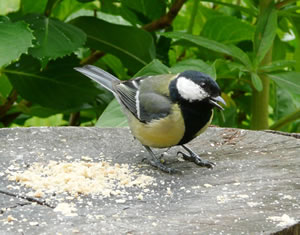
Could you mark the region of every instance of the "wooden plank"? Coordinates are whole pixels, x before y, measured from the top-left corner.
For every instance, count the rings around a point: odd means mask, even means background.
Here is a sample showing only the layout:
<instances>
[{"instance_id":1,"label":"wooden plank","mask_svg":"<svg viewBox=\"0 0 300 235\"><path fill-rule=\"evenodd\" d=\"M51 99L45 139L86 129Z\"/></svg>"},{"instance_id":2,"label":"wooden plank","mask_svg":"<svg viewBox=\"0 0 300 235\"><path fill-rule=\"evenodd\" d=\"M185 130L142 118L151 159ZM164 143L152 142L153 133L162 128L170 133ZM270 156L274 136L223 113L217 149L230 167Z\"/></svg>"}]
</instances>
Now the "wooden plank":
<instances>
[{"instance_id":1,"label":"wooden plank","mask_svg":"<svg viewBox=\"0 0 300 235\"><path fill-rule=\"evenodd\" d=\"M188 145L203 157L218 164L212 170L199 167L189 162L183 162L175 155L180 147L172 148L165 158L167 164L181 170L181 174L169 175L156 170L141 161L147 154L139 143L134 141L127 128L109 129L65 127L53 128L22 128L0 129L0 209L0 234L57 234L194 234L267 234L274 233L289 234L283 229L288 228L295 233L299 231L300 211L300 140L296 138L264 132L212 127L205 133ZM46 165L50 160L72 162L92 158L94 163L103 160L113 163L127 163L131 166L138 166L138 173L153 177L154 183L143 188L135 187L124 188L126 195L103 198L99 195L89 195L72 198L65 194L46 194L41 198L27 195L32 189L23 187L7 179L8 172L24 171L35 162ZM76 209L74 216L67 216L54 209L62 201Z\"/></svg>"}]
</instances>

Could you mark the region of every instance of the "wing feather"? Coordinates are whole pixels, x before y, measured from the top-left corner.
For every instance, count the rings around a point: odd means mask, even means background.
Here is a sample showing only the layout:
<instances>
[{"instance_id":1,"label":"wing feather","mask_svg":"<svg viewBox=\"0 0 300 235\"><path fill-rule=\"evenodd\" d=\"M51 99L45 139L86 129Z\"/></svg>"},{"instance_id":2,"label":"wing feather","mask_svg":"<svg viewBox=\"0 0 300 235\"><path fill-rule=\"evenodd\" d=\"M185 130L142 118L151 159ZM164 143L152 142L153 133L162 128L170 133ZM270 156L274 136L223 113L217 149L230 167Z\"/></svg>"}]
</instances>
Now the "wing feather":
<instances>
[{"instance_id":1,"label":"wing feather","mask_svg":"<svg viewBox=\"0 0 300 235\"><path fill-rule=\"evenodd\" d=\"M121 102L132 114L138 118L138 114L136 102L136 95L138 90L125 84L128 82L124 83L123 83L116 85L115 89L118 96Z\"/></svg>"},{"instance_id":2,"label":"wing feather","mask_svg":"<svg viewBox=\"0 0 300 235\"><path fill-rule=\"evenodd\" d=\"M123 82L119 84L115 85L115 90L121 103L138 119L142 122L149 122L155 119L163 118L169 115L171 111L172 105L171 101L168 94L168 81L175 76L171 75L166 78L160 75L159 76L147 77L139 77L135 79ZM162 86L158 86L156 82L166 87L167 91L165 94L161 94L159 90Z\"/></svg>"}]
</instances>

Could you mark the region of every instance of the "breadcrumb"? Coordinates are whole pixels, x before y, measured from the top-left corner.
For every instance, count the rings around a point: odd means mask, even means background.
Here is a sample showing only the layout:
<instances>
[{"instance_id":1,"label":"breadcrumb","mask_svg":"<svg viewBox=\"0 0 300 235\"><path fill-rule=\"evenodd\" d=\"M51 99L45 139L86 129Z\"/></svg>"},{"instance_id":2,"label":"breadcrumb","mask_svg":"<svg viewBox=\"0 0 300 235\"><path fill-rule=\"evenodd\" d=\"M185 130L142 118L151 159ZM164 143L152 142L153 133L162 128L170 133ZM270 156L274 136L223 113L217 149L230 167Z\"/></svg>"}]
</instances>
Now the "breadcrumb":
<instances>
[{"instance_id":1,"label":"breadcrumb","mask_svg":"<svg viewBox=\"0 0 300 235\"><path fill-rule=\"evenodd\" d=\"M18 220L11 215L8 215L7 218L7 222L10 222Z\"/></svg>"},{"instance_id":2,"label":"breadcrumb","mask_svg":"<svg viewBox=\"0 0 300 235\"><path fill-rule=\"evenodd\" d=\"M39 198L44 197L44 193L67 193L72 197L77 197L81 194L86 195L101 195L103 198L115 195L123 196L128 194L125 188L134 187L144 189L155 181L153 177L142 174L139 173L127 164L113 164L107 161L93 162L85 160L91 159L88 156L81 157L86 161L62 162L52 161L45 165L37 162L32 164L29 168L24 171L18 170L19 171L8 170L6 173L8 174L7 178L12 181L16 181L26 187L31 188L35 191L28 193L32 196Z\"/></svg>"},{"instance_id":3,"label":"breadcrumb","mask_svg":"<svg viewBox=\"0 0 300 235\"><path fill-rule=\"evenodd\" d=\"M59 203L54 209L55 212L61 212L63 215L68 216L77 216L78 214L74 212L77 211L77 210L72 203L68 203L62 202L63 203Z\"/></svg>"}]
</instances>

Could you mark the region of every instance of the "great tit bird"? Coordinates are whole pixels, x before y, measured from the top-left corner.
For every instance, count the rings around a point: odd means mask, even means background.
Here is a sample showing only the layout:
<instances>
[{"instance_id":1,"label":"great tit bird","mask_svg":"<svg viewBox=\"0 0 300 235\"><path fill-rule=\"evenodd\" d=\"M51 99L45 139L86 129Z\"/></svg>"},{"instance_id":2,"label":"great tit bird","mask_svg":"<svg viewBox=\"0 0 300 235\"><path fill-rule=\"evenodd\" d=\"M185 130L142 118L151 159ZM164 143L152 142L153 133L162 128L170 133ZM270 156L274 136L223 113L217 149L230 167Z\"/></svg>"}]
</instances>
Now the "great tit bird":
<instances>
[{"instance_id":1,"label":"great tit bird","mask_svg":"<svg viewBox=\"0 0 300 235\"><path fill-rule=\"evenodd\" d=\"M112 92L122 107L128 119L128 123L132 133L142 144L151 156L150 163L154 166L165 172L172 173L176 171L175 169L168 167L161 162L159 158L155 155L150 147L157 148L168 148L179 145L185 149L188 153L178 152L186 160L191 161L202 167L212 168L214 163L201 158L189 148L184 145L206 130L212 119L213 115L213 107L224 109L217 102L227 105L221 97L221 92L219 86L212 78L205 74L197 71L187 71L177 74L170 74L150 76L144 76L121 82L118 78L99 68L91 65L87 65L80 68L74 68L78 71L100 84L105 88Z\"/></svg>"}]
</instances>

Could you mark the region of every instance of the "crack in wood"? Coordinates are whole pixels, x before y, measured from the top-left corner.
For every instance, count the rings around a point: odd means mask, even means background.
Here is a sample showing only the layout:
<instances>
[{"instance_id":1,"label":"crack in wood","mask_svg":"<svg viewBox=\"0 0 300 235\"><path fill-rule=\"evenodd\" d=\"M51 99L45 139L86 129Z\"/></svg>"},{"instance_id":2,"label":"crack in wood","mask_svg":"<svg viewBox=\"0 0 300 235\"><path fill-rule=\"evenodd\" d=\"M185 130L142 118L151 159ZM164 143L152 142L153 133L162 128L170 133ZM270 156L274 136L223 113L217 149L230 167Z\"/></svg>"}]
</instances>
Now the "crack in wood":
<instances>
[{"instance_id":1,"label":"crack in wood","mask_svg":"<svg viewBox=\"0 0 300 235\"><path fill-rule=\"evenodd\" d=\"M17 194L6 191L0 189L0 194L5 194L3 195L11 196L16 198L20 198L26 200L30 202L33 202L43 206L45 205L46 206L53 209L54 207L55 209L55 207L45 202L47 201L43 200L39 200L35 198L28 196L19 195Z\"/></svg>"},{"instance_id":2,"label":"crack in wood","mask_svg":"<svg viewBox=\"0 0 300 235\"><path fill-rule=\"evenodd\" d=\"M0 214L4 214L5 213L7 209L11 209L16 208L20 206L22 206L20 207L32 204L31 202L28 202L24 203L16 203L16 205L8 207L7 207L0 209Z\"/></svg>"},{"instance_id":3,"label":"crack in wood","mask_svg":"<svg viewBox=\"0 0 300 235\"><path fill-rule=\"evenodd\" d=\"M300 139L300 134L298 133L289 133L278 131L269 130L265 130L264 132L273 134L286 136L291 137L298 139Z\"/></svg>"}]
</instances>

